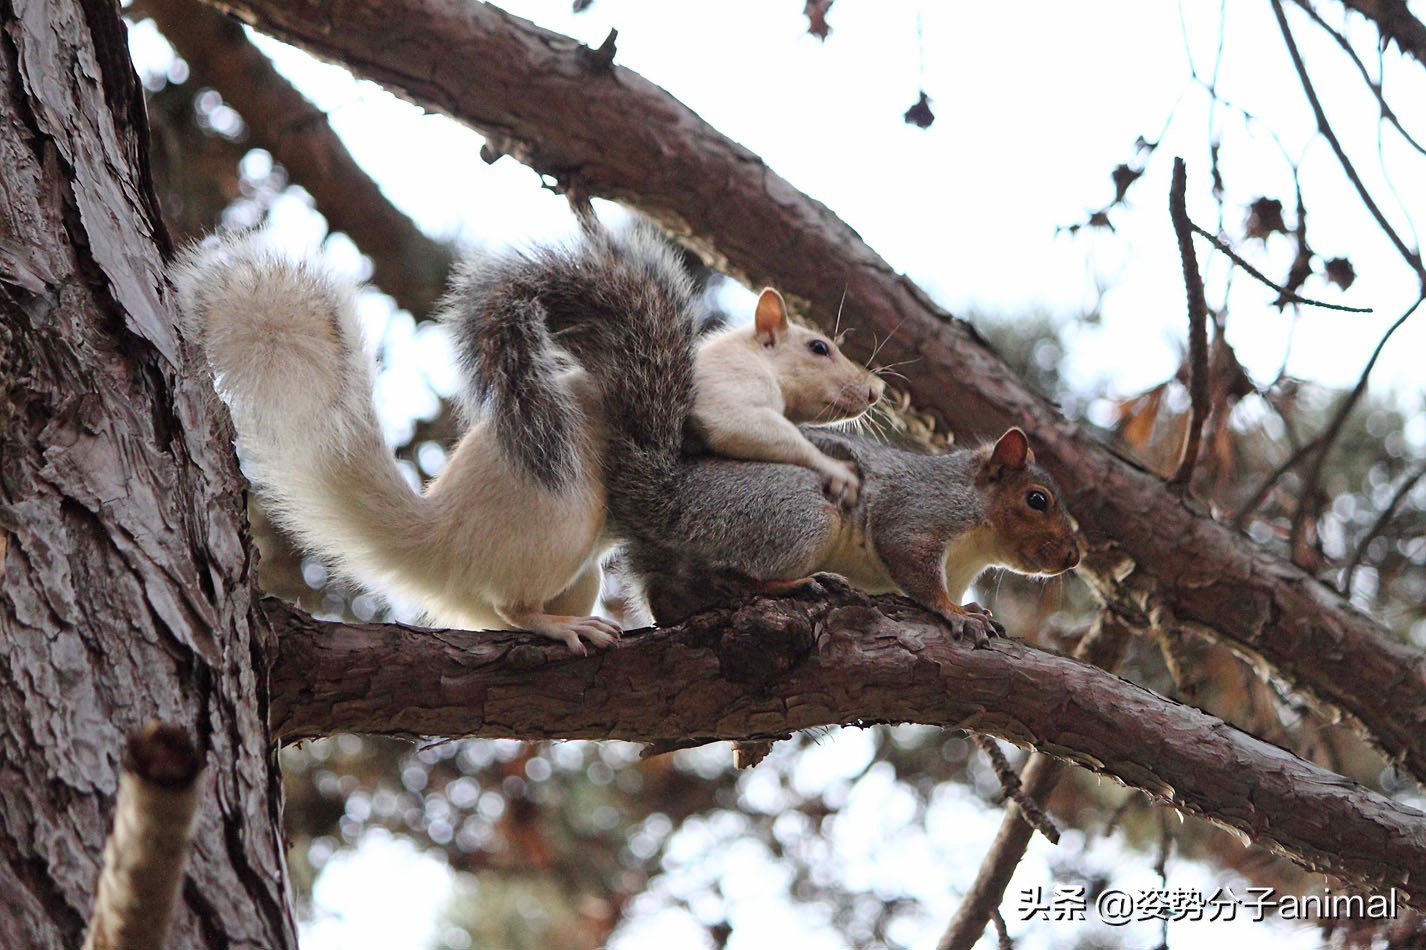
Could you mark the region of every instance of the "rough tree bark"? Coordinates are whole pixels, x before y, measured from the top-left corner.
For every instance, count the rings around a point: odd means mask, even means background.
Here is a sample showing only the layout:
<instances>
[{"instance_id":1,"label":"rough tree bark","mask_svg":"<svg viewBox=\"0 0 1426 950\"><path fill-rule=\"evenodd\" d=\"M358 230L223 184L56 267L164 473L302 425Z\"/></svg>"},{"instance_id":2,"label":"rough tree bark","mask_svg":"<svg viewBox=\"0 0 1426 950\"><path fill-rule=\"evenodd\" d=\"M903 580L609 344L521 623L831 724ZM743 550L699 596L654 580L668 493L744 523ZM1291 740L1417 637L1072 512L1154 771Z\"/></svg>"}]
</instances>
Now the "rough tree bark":
<instances>
[{"instance_id":1,"label":"rough tree bark","mask_svg":"<svg viewBox=\"0 0 1426 950\"><path fill-rule=\"evenodd\" d=\"M207 753L195 854L176 912L174 945L282 947L296 944L285 888L274 755L268 734L239 477L230 451L230 430L208 382L176 335L166 302L160 254L168 241L147 178L144 107L115 5L104 0L17 0L0 4L0 330L0 816L0 947L69 948L80 946L115 795L125 735L155 716L188 727Z\"/></svg>"},{"instance_id":2,"label":"rough tree bark","mask_svg":"<svg viewBox=\"0 0 1426 950\"><path fill-rule=\"evenodd\" d=\"M843 296L851 322L888 339L879 356L885 363L915 362L908 388L918 406L938 412L956 433L987 435L1016 424L1032 432L1038 459L1055 473L1090 548L1079 572L1118 613L1142 627L1201 634L1223 643L1293 687L1341 713L1418 781L1426 781L1426 656L1395 641L1380 623L1356 610L1332 589L1261 548L1165 487L1162 479L1114 453L1026 388L968 325L940 309L878 256L826 207L797 191L748 150L728 140L666 92L578 43L482 3L447 4L436 0L323 0L210 0L269 34L335 61L425 107L448 114L488 134L495 146L569 187L629 203L693 239L714 261L755 284L772 283L811 306L810 316L832 323ZM847 341L852 354L865 359L873 335L860 332Z\"/></svg>"}]
</instances>

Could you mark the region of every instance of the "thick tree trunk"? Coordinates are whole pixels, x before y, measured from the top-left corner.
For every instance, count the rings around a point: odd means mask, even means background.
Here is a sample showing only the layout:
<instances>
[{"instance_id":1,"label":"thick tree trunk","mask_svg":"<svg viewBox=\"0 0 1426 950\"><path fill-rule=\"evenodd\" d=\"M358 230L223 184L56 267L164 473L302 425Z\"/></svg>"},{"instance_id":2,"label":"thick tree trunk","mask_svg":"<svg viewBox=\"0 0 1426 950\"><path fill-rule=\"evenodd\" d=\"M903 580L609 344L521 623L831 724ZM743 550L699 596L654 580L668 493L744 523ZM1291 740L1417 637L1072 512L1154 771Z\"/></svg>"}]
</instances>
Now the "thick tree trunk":
<instances>
[{"instance_id":1,"label":"thick tree trunk","mask_svg":"<svg viewBox=\"0 0 1426 950\"><path fill-rule=\"evenodd\" d=\"M148 179L143 105L116 7L105 0L19 0L0 4L0 187L0 572L0 948L79 947L112 811L125 735L155 717L187 728L207 755L194 853L176 913L173 946L294 946L278 824L279 787L266 727L265 676L259 667L240 482L233 463L229 430L205 373L178 339L166 302L160 250L168 244Z\"/></svg>"},{"instance_id":2,"label":"thick tree trunk","mask_svg":"<svg viewBox=\"0 0 1426 950\"><path fill-rule=\"evenodd\" d=\"M748 150L725 138L677 100L634 72L615 65L578 43L482 3L258 0L208 0L273 35L335 61L421 105L453 116L485 132L500 149L580 192L626 201L694 239L716 261L758 283L772 283L812 306L811 317L833 323L844 297L849 318L886 340L879 357L886 364L915 363L907 385L918 406L939 413L955 432L986 436L1018 424L1032 433L1038 458L1058 476L1068 506L1083 527L1089 551L1079 571L1120 614L1140 627L1200 633L1277 672L1288 685L1345 714L1369 740L1419 781L1426 781L1426 665L1420 651L1397 643L1380 623L1356 610L1335 592L1165 488L1165 481L1113 452L1030 391L968 325L940 309L886 263L826 207L796 190ZM867 358L874 334L861 332L847 341L852 355Z\"/></svg>"}]
</instances>

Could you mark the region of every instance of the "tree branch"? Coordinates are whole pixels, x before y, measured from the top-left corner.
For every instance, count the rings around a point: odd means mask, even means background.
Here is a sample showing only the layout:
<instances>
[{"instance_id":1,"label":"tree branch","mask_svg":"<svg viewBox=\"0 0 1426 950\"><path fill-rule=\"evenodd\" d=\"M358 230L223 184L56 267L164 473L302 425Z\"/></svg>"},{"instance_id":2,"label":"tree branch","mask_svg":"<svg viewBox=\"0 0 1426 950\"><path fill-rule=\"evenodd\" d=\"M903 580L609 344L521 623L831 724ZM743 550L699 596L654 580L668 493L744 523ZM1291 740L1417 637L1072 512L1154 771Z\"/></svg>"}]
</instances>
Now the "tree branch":
<instances>
[{"instance_id":1,"label":"tree branch","mask_svg":"<svg viewBox=\"0 0 1426 950\"><path fill-rule=\"evenodd\" d=\"M1373 21L1383 41L1395 41L1402 51L1413 57L1422 65L1426 65L1426 25L1411 14L1405 0L1342 0L1344 6Z\"/></svg>"},{"instance_id":2,"label":"tree branch","mask_svg":"<svg viewBox=\"0 0 1426 950\"><path fill-rule=\"evenodd\" d=\"M1296 0L1296 5L1321 29L1333 38L1353 65L1367 87L1378 103L1381 117L1391 125L1408 145L1419 153L1426 155L1426 150L1401 123L1394 111L1386 102L1382 83L1372 77L1366 65L1343 33L1327 24L1309 0ZM1411 18L1417 29L1421 42L1420 49L1426 52L1426 26ZM1379 36L1387 36L1383 25L1378 23ZM1401 12L1406 13L1405 5L1401 4Z\"/></svg>"},{"instance_id":3,"label":"tree branch","mask_svg":"<svg viewBox=\"0 0 1426 950\"><path fill-rule=\"evenodd\" d=\"M1300 295L1274 282L1248 262L1225 242L1209 231L1190 221L1189 225L1193 232L1205 238L1218 250L1226 255L1252 277L1278 293L1278 305L1292 303L1351 313L1373 313L1372 308L1355 307L1325 302Z\"/></svg>"},{"instance_id":4,"label":"tree branch","mask_svg":"<svg viewBox=\"0 0 1426 950\"><path fill-rule=\"evenodd\" d=\"M1379 227L1413 270L1426 292L1426 273L1419 250L1409 248L1381 212L1350 161L1326 117L1288 24L1281 0L1272 0L1272 6L1286 47L1315 117L1318 129L1328 143L1363 204L1376 221Z\"/></svg>"},{"instance_id":5,"label":"tree branch","mask_svg":"<svg viewBox=\"0 0 1426 950\"><path fill-rule=\"evenodd\" d=\"M190 67L193 82L215 88L242 116L254 144L267 149L310 194L328 219L332 230L346 232L359 247L372 251L372 282L418 318L429 314L443 290L453 255L448 247L426 236L405 214L393 206L366 172L361 169L330 125L326 116L275 70L267 58L249 42L239 24L194 0L144 0L142 7Z\"/></svg>"},{"instance_id":6,"label":"tree branch","mask_svg":"<svg viewBox=\"0 0 1426 950\"><path fill-rule=\"evenodd\" d=\"M1365 392L1372 371L1390 338L1426 300L1424 296L1417 299L1391 324L1380 339L1352 390L1341 402L1323 431L1319 447L1315 449L1308 468L1304 475L1302 488L1299 493L1300 507L1293 521L1290 546L1295 551L1303 528L1304 512L1315 519L1317 512L1314 502L1325 463L1345 423Z\"/></svg>"},{"instance_id":7,"label":"tree branch","mask_svg":"<svg viewBox=\"0 0 1426 950\"><path fill-rule=\"evenodd\" d=\"M1426 666L1418 652L1393 641L1384 626L1355 610L1334 591L1166 492L1159 478L1112 452L1028 389L966 323L954 319L898 274L826 207L800 193L746 149L726 139L667 93L622 66L591 73L575 42L481 3L452 4L430 0L385 3L266 0L225 0L220 4L267 32L350 67L421 105L450 114L494 136L505 151L561 182L575 182L587 193L629 202L697 243L711 259L755 285L774 283L810 305L803 311L832 327L844 287L849 310L885 341L881 356L886 363L916 360L919 371L907 384L913 398L962 433L988 435L1018 424L1033 433L1037 458L1056 475L1083 530L1087 556L1079 571L1106 601L1137 624L1175 626L1225 643L1251 660L1273 666L1286 682L1341 711L1411 775L1426 779ZM869 357L871 332L848 339L853 357Z\"/></svg>"},{"instance_id":8,"label":"tree branch","mask_svg":"<svg viewBox=\"0 0 1426 950\"><path fill-rule=\"evenodd\" d=\"M1191 407L1181 458L1169 484L1188 488L1198 456L1203 424L1209 413L1209 373L1206 323L1208 316L1203 283L1192 242L1193 228L1186 209L1186 167L1182 158L1175 157L1169 203L1170 213L1179 248L1186 291L1189 326L1188 337L1188 361Z\"/></svg>"},{"instance_id":9,"label":"tree branch","mask_svg":"<svg viewBox=\"0 0 1426 950\"><path fill-rule=\"evenodd\" d=\"M619 647L574 659L560 646L527 634L415 629L399 625L352 625L318 622L272 598L264 602L278 639L270 675L273 732L286 741L347 730L380 734L656 741L670 737L718 739L756 738L835 723L914 722L980 731L1057 756L1146 792L1182 810L1202 815L1306 866L1374 887L1391 885L1426 899L1426 816L1237 730L1193 708L1176 704L1091 666L1005 640L981 650L950 640L943 626L899 597L869 598L826 578L823 590L777 600L760 600L695 617L679 627L630 633Z\"/></svg>"},{"instance_id":10,"label":"tree branch","mask_svg":"<svg viewBox=\"0 0 1426 950\"><path fill-rule=\"evenodd\" d=\"M1426 475L1426 463L1419 466L1401 481L1388 503L1358 544L1356 550L1344 571L1342 580L1339 588L1345 596L1350 596L1353 578L1367 552L1371 543L1385 529L1417 483Z\"/></svg>"},{"instance_id":11,"label":"tree branch","mask_svg":"<svg viewBox=\"0 0 1426 950\"><path fill-rule=\"evenodd\" d=\"M1021 862L1035 829L1016 805L1007 803L995 841L982 860L978 873L937 945L938 950L969 950L978 940L1000 906L1014 872ZM1112 672L1122 661L1131 639L1130 631L1106 610L1074 650L1075 659ZM1023 797L1033 802L1045 802L1069 765L1066 761L1037 752L1031 755L1019 777Z\"/></svg>"}]
</instances>

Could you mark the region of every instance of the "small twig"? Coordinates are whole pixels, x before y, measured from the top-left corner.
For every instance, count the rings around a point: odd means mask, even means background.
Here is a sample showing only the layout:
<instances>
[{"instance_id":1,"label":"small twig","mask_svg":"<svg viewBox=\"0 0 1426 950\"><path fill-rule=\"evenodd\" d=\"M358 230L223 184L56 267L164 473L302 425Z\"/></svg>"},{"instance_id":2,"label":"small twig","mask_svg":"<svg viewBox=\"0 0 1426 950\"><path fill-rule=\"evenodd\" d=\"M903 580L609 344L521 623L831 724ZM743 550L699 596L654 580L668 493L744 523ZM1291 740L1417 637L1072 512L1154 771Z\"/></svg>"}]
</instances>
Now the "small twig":
<instances>
[{"instance_id":1,"label":"small twig","mask_svg":"<svg viewBox=\"0 0 1426 950\"><path fill-rule=\"evenodd\" d=\"M104 860L84 946L85 950L162 950L193 837L202 760L184 731L176 726L154 723L129 738L120 779L113 828L104 848Z\"/></svg>"},{"instance_id":2,"label":"small twig","mask_svg":"<svg viewBox=\"0 0 1426 950\"><path fill-rule=\"evenodd\" d=\"M1320 444L1304 477L1304 482L1299 495L1305 505L1309 504L1311 498L1315 495L1325 461L1346 420L1359 401L1366 389L1369 377L1378 359L1392 335L1426 300L1426 295L1417 298L1387 330L1379 341L1353 389L1343 401L1323 431ZM1302 518L1295 518L1289 542L1289 551L1296 551L1304 525Z\"/></svg>"},{"instance_id":3,"label":"small twig","mask_svg":"<svg viewBox=\"0 0 1426 950\"><path fill-rule=\"evenodd\" d=\"M1329 25L1321 16L1312 5L1304 0L1296 0L1296 5L1320 28L1335 40L1356 68L1363 80L1378 102L1382 118L1389 122L1398 132L1410 147L1425 156L1426 150L1402 125L1395 113L1386 102L1382 85L1373 79L1365 64L1342 33Z\"/></svg>"},{"instance_id":4,"label":"small twig","mask_svg":"<svg viewBox=\"0 0 1426 950\"><path fill-rule=\"evenodd\" d=\"M1215 248L1226 255L1258 281L1277 292L1284 303L1293 303L1352 313L1372 313L1373 309L1334 304L1301 296L1275 283L1250 264L1221 239L1190 220L1190 226L1194 232L1210 241Z\"/></svg>"},{"instance_id":5,"label":"small twig","mask_svg":"<svg viewBox=\"0 0 1426 950\"><path fill-rule=\"evenodd\" d=\"M998 908L991 912L990 919L995 928L997 934L998 950L1013 950L1014 944L1008 933L1008 929L1003 916Z\"/></svg>"},{"instance_id":6,"label":"small twig","mask_svg":"<svg viewBox=\"0 0 1426 950\"><path fill-rule=\"evenodd\" d=\"M183 0L148 0L144 10L192 70L192 84L212 86L242 117L251 137L247 144L264 146L310 194L329 222L331 231L343 231L372 256L371 282L420 319L432 311L443 292L454 249L429 237L403 212L395 207L356 161L331 126L327 115L303 96L248 39L239 23L212 7Z\"/></svg>"},{"instance_id":7,"label":"small twig","mask_svg":"<svg viewBox=\"0 0 1426 950\"><path fill-rule=\"evenodd\" d=\"M1159 826L1159 847L1155 867L1159 880L1161 891L1168 893L1167 865L1172 843L1167 809L1160 808L1157 815ZM1160 947L1168 948L1168 931L1169 915L1163 915L1160 924Z\"/></svg>"},{"instance_id":8,"label":"small twig","mask_svg":"<svg viewBox=\"0 0 1426 950\"><path fill-rule=\"evenodd\" d=\"M1026 850L1034 832L1021 809L1006 809L994 843L982 860L976 879L966 893L952 920L938 942L937 950L967 950L979 940L988 922L994 919L1007 887ZM1120 666L1132 634L1118 617L1106 611L1080 641L1072 655L1080 661L1111 670ZM1046 799L1068 767L1066 761L1038 752L1032 754L1018 779L1025 797L1038 802Z\"/></svg>"},{"instance_id":9,"label":"small twig","mask_svg":"<svg viewBox=\"0 0 1426 950\"><path fill-rule=\"evenodd\" d=\"M994 739L978 733L970 733L975 744L987 755L1007 797L1018 806L1027 822L1054 844L1058 844L1060 835L1059 830L1041 808L1037 802L1027 795L1019 777Z\"/></svg>"},{"instance_id":10,"label":"small twig","mask_svg":"<svg viewBox=\"0 0 1426 950\"><path fill-rule=\"evenodd\" d=\"M578 48L577 52L586 69L594 73L610 71L617 52L617 41L618 33L617 29L611 29L606 38L598 48L583 46Z\"/></svg>"},{"instance_id":11,"label":"small twig","mask_svg":"<svg viewBox=\"0 0 1426 950\"><path fill-rule=\"evenodd\" d=\"M1179 465L1170 482L1172 486L1188 487L1199 451L1203 425L1209 411L1209 367L1207 337L1207 308L1203 283L1192 242L1192 224L1186 211L1186 166L1181 157L1174 160L1169 204L1170 214L1178 241L1186 290L1189 321L1189 386L1191 403L1188 427Z\"/></svg>"},{"instance_id":12,"label":"small twig","mask_svg":"<svg viewBox=\"0 0 1426 950\"><path fill-rule=\"evenodd\" d=\"M1272 0L1272 7L1286 46L1315 117L1319 131L1327 141L1364 205L1386 235L1419 278L1426 290L1426 269L1423 265L1420 253L1409 248L1388 221L1369 193L1348 157L1327 120L1288 24L1281 0Z\"/></svg>"},{"instance_id":13,"label":"small twig","mask_svg":"<svg viewBox=\"0 0 1426 950\"><path fill-rule=\"evenodd\" d=\"M1322 440L1325 433L1320 432L1300 446L1286 459L1273 470L1235 514L1232 521L1235 527L1241 529L1249 516L1253 513L1272 489L1282 477L1297 466Z\"/></svg>"},{"instance_id":14,"label":"small twig","mask_svg":"<svg viewBox=\"0 0 1426 950\"><path fill-rule=\"evenodd\" d=\"M1340 590L1344 596L1350 596L1352 580L1366 553L1368 547L1381 533L1415 486L1426 474L1426 464L1424 464L1403 480L1368 532L1364 535L1346 569L1341 583Z\"/></svg>"}]
</instances>

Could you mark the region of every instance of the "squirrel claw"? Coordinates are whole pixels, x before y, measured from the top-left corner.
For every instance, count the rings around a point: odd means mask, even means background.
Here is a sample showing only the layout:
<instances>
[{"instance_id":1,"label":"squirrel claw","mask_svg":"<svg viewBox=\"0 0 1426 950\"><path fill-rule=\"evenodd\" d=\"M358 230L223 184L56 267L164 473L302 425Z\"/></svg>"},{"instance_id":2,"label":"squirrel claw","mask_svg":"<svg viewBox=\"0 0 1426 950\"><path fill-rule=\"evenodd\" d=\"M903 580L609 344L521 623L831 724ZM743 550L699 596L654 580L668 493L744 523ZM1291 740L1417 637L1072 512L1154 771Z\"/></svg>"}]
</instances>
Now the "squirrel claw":
<instances>
[{"instance_id":1,"label":"squirrel claw","mask_svg":"<svg viewBox=\"0 0 1426 950\"><path fill-rule=\"evenodd\" d=\"M963 612L946 612L941 614L948 623L953 639L958 641L970 636L974 649L988 646L990 639L1004 636L1004 627L990 616L988 611L973 604L961 609Z\"/></svg>"},{"instance_id":2,"label":"squirrel claw","mask_svg":"<svg viewBox=\"0 0 1426 950\"><path fill-rule=\"evenodd\" d=\"M857 473L850 465L832 459L829 465L821 470L823 478L823 489L828 499L844 510L848 510L856 505L858 499L861 481Z\"/></svg>"},{"instance_id":3,"label":"squirrel claw","mask_svg":"<svg viewBox=\"0 0 1426 950\"><path fill-rule=\"evenodd\" d=\"M584 640L596 649L603 649L613 645L620 637L622 631L617 625L606 619L593 616L570 616L539 614L521 618L531 631L564 643L574 655L585 656L589 653Z\"/></svg>"}]
</instances>

